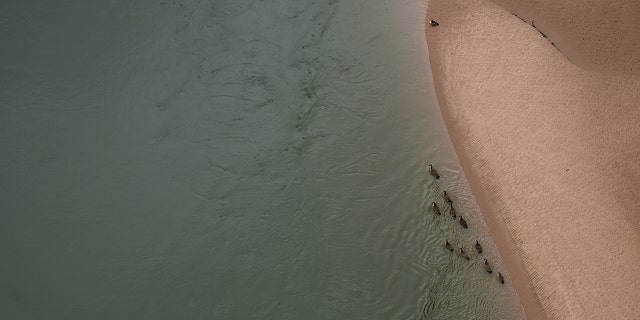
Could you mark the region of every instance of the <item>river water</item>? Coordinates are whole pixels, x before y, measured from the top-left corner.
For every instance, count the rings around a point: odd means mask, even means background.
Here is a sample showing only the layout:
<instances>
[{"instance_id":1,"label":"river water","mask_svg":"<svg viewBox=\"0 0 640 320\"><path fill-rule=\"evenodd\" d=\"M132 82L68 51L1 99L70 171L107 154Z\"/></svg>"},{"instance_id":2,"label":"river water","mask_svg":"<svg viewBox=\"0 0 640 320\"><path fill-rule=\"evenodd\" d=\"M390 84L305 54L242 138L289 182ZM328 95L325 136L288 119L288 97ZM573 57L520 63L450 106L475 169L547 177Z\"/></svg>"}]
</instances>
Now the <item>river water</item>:
<instances>
[{"instance_id":1,"label":"river water","mask_svg":"<svg viewBox=\"0 0 640 320\"><path fill-rule=\"evenodd\" d=\"M524 317L508 279L504 287L482 270L481 257L473 254L469 263L442 248L445 238L471 251L471 243L480 238L495 270L505 270L472 198L449 140L435 99L424 38L425 3L420 0L215 0L65 1L6 1L0 4L1 49L0 168L0 317L4 319L518 319ZM432 200L444 205L439 192L448 189L472 227L464 231L451 220L427 210ZM424 171L427 161L435 164L443 176L437 183Z\"/></svg>"}]
</instances>

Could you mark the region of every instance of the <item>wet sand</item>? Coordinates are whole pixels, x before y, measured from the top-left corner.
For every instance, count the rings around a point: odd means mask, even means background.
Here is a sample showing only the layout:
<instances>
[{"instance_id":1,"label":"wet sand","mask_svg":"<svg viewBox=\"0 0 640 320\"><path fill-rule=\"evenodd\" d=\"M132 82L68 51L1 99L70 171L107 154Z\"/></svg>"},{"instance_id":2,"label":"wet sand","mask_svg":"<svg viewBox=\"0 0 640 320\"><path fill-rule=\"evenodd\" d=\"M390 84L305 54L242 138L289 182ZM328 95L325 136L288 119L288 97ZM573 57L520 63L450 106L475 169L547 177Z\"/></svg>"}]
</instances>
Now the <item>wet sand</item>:
<instances>
[{"instance_id":1,"label":"wet sand","mask_svg":"<svg viewBox=\"0 0 640 320\"><path fill-rule=\"evenodd\" d=\"M448 130L485 220L511 275L506 285L514 285L529 319L634 319L640 312L640 206L640 51L640 34L639 19L640 5L629 1L594 1L587 7L580 1L537 1L535 6L507 0L493 2L476 0L430 0L426 18L440 22L438 27L426 26L426 34L437 95Z\"/></svg>"}]
</instances>

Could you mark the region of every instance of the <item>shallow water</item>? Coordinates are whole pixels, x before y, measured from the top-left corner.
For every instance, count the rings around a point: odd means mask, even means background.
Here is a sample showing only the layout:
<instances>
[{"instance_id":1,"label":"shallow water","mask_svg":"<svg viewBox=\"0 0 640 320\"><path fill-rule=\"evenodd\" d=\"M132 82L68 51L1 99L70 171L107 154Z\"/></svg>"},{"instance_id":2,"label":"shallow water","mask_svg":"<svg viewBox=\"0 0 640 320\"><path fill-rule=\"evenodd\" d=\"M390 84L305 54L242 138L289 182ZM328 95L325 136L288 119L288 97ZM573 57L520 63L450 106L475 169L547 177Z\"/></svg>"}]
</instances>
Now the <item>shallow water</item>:
<instances>
[{"instance_id":1,"label":"shallow water","mask_svg":"<svg viewBox=\"0 0 640 320\"><path fill-rule=\"evenodd\" d=\"M470 249L474 239L481 239L497 270L502 266L470 195L442 123L432 88L423 33L425 4L418 1L334 1L294 0L142 1L73 1L57 2L34 1L0 5L3 39L0 108L0 198L1 230L0 314L13 319L512 319L523 317L510 285L501 286L484 272L477 256L469 263L443 249L445 238ZM466 213L472 230L464 231L444 215L439 218L427 210L431 200L444 204L439 192L450 189L461 212ZM437 184L425 173L425 162L435 163L443 176Z\"/></svg>"}]
</instances>

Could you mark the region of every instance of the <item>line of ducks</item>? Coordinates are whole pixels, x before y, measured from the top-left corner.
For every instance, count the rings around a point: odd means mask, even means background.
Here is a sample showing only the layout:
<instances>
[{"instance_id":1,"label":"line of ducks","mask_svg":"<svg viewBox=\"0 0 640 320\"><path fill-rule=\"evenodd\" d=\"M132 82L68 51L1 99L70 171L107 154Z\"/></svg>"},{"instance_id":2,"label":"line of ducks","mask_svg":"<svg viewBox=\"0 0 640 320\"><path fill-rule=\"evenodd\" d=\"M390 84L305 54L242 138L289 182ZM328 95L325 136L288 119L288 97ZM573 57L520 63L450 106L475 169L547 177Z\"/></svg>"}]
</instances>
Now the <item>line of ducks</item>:
<instances>
[{"instance_id":1,"label":"line of ducks","mask_svg":"<svg viewBox=\"0 0 640 320\"><path fill-rule=\"evenodd\" d=\"M458 221L460 225L465 229L468 229L468 224L464 218L456 212L458 211L453 207L453 202L446 190L443 193L443 197L446 203L448 203L450 208L450 214L453 219L459 218ZM428 164L430 174L431 174L437 181L440 177L439 173L433 168L432 164ZM442 213L436 202L432 202L431 207L434 212L439 215Z\"/></svg>"},{"instance_id":2,"label":"line of ducks","mask_svg":"<svg viewBox=\"0 0 640 320\"><path fill-rule=\"evenodd\" d=\"M489 274L493 273L491 266L487 259L485 257L483 264L485 271ZM459 249L459 256L463 258L468 261L471 259L469 255L461 246ZM483 250L481 244L477 240L474 247L478 254L482 254ZM454 248L452 244L447 240L445 242L445 247L449 252L454 252ZM504 278L500 272L498 272L496 277L498 281L502 284L504 284Z\"/></svg>"},{"instance_id":3,"label":"line of ducks","mask_svg":"<svg viewBox=\"0 0 640 320\"><path fill-rule=\"evenodd\" d=\"M452 198L447 194L447 190L443 192L443 197L446 203L448 203L450 208L450 214L454 220L459 216L459 223L464 229L468 229L468 225L466 221L458 214L456 209L454 208ZM428 164L429 172L436 180L440 179L439 173L433 168L432 164ZM491 266L486 258L484 260L483 266L486 272L490 274L493 273ZM469 261L470 257L468 253L461 247L459 249L459 255L466 260ZM433 201L431 207L435 214L441 215L441 211L437 204ZM483 250L481 244L477 240L474 247L478 254L482 254ZM452 244L447 240L445 242L445 247L449 252L454 252L454 248ZM504 278L499 271L496 278L502 284L504 284Z\"/></svg>"}]
</instances>

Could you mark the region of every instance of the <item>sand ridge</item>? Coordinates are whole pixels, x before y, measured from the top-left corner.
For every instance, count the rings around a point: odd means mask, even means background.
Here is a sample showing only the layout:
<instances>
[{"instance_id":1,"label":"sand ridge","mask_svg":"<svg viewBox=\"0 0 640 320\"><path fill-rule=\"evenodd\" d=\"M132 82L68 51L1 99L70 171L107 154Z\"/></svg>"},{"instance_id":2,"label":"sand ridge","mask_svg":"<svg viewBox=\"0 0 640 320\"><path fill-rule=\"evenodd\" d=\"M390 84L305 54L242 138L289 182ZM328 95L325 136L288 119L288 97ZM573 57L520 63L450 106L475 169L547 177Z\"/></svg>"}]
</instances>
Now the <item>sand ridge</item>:
<instances>
[{"instance_id":1,"label":"sand ridge","mask_svg":"<svg viewBox=\"0 0 640 320\"><path fill-rule=\"evenodd\" d=\"M520 9L516 1L509 2L511 11L521 10L526 17L518 17L492 2L481 0L431 0L426 18L440 22L438 27L426 26L426 33L438 99L450 134L484 216L504 258L528 317L532 319L632 319L640 312L640 279L634 275L640 275L640 202L637 191L640 184L640 108L640 79L634 75L635 62L628 59L633 43L611 45L615 59L600 58L601 50L583 51L558 36L564 29L567 36L579 29L582 34L598 34L597 25L577 28L571 25L575 19L540 25L537 31L527 20L545 21L544 17L558 15L561 11L538 0L535 10ZM564 12L574 12L571 8L582 4L563 0Z\"/></svg>"},{"instance_id":2,"label":"sand ridge","mask_svg":"<svg viewBox=\"0 0 640 320\"><path fill-rule=\"evenodd\" d=\"M640 75L640 38L637 32L640 28L640 6L636 0L591 0L587 1L565 0L540 0L532 1L510 0L494 0L493 2L532 25L540 32L547 36L551 43L574 64L586 70L611 74L636 76Z\"/></svg>"}]
</instances>

